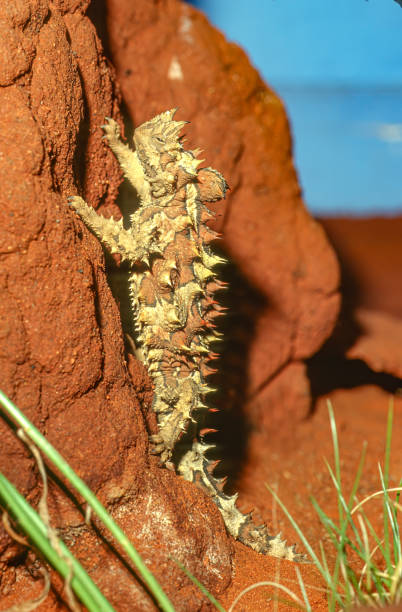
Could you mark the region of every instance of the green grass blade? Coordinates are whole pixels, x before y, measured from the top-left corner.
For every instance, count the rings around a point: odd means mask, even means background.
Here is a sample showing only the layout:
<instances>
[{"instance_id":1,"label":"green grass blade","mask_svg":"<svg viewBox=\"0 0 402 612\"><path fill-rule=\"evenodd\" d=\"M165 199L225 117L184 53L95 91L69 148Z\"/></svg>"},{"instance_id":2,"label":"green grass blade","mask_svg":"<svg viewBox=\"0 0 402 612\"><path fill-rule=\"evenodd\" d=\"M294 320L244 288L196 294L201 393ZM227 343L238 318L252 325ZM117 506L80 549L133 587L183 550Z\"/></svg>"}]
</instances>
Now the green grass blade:
<instances>
[{"instance_id":1,"label":"green grass blade","mask_svg":"<svg viewBox=\"0 0 402 612\"><path fill-rule=\"evenodd\" d=\"M331 590L333 589L332 576L326 571L326 567L321 562L297 523L287 509L274 490L266 483L264 484L282 510L295 530L303 544L308 554L325 580L325 582ZM338 604L342 605L342 600L339 594L335 590L334 597Z\"/></svg>"},{"instance_id":2,"label":"green grass blade","mask_svg":"<svg viewBox=\"0 0 402 612\"><path fill-rule=\"evenodd\" d=\"M340 585L337 584L339 583L331 581L327 583L327 596L330 596L330 599L328 601L328 608L329 612L334 612L336 608L335 607L336 603L335 594L339 592L338 589ZM322 562L322 565L326 574L330 577L331 575L325 553L322 541L320 540L319 544Z\"/></svg>"},{"instance_id":3,"label":"green grass blade","mask_svg":"<svg viewBox=\"0 0 402 612\"><path fill-rule=\"evenodd\" d=\"M353 546L353 542L351 542L344 532L344 528L337 525L326 514L321 508L313 496L309 498L322 523L327 532L327 533L333 544L337 548L339 548L341 542Z\"/></svg>"},{"instance_id":4,"label":"green grass blade","mask_svg":"<svg viewBox=\"0 0 402 612\"><path fill-rule=\"evenodd\" d=\"M313 496L311 496L310 500L333 545L337 552L333 574L331 575L326 561L321 542L321 552L322 556L325 561L324 565L328 576L327 583L331 592L331 597L329 603L329 611L335 610L336 597L338 591L340 563L343 546L340 545L340 540L343 538L341 529L327 516ZM338 535L340 539L337 538Z\"/></svg>"},{"instance_id":5,"label":"green grass blade","mask_svg":"<svg viewBox=\"0 0 402 612\"><path fill-rule=\"evenodd\" d=\"M384 495L384 503L387 508L387 513L391 523L391 527L393 535L393 541L394 561L395 565L398 565L401 558L401 546L399 528L397 520L397 510L390 499L388 491L389 485L389 471L391 451L393 422L394 406L394 401L391 396L389 406L387 423L386 446L384 468L384 476L382 480Z\"/></svg>"},{"instance_id":6,"label":"green grass blade","mask_svg":"<svg viewBox=\"0 0 402 612\"><path fill-rule=\"evenodd\" d=\"M376 543L376 545L380 551L383 557L385 556L385 552L383 548L383 542L379 537L374 528L362 507L361 509L360 507L359 512L363 518L364 521L369 530L371 535Z\"/></svg>"},{"instance_id":7,"label":"green grass blade","mask_svg":"<svg viewBox=\"0 0 402 612\"><path fill-rule=\"evenodd\" d=\"M375 607L380 607L391 602L398 603L402 598L402 559L401 534L397 519L398 504L401 492L389 488L389 475L391 440L393 419L393 406L390 407L387 424L385 462L384 475L380 472L382 491L372 494L358 503L357 492L361 481L368 445L364 442L357 470L349 497L347 502L342 488L340 456L336 424L332 407L328 401L328 408L334 453L334 468L325 462L336 491L338 507L339 524L335 523L321 508L314 498L309 498L336 552L333 574L331 575L322 543L320 541L321 560L319 560L295 521L279 499L276 493L266 485L296 531L317 568L326 582L328 594L328 611L333 612L339 609L346 609L358 603ZM383 540L378 536L363 509L363 505L381 493L383 497L383 523L385 530ZM353 551L364 562L364 566L359 572L348 554ZM382 554L386 564L386 571L383 570L383 564L375 565L374 560L378 555L378 551ZM376 543L375 547L370 547L369 533ZM390 496L392 492L397 492L395 503ZM395 568L390 562L392 552L395 562ZM389 528L392 532L392 551L391 549Z\"/></svg>"},{"instance_id":8,"label":"green grass blade","mask_svg":"<svg viewBox=\"0 0 402 612\"><path fill-rule=\"evenodd\" d=\"M0 403L13 420L23 429L25 433L36 445L53 463L85 500L113 535L135 565L143 580L164 612L174 612L174 607L153 575L142 560L139 554L127 537L110 516L104 507L94 494L78 476L60 454L0 389Z\"/></svg>"},{"instance_id":9,"label":"green grass blade","mask_svg":"<svg viewBox=\"0 0 402 612\"><path fill-rule=\"evenodd\" d=\"M358 548L365 549L362 541L357 527L355 523L351 514L350 509L344 497L342 492L339 488L339 484L329 464L326 465L328 469L334 485L337 491L338 503L340 503L342 507L343 511L342 515L343 519L341 523L342 529L346 535L346 530L349 523L355 536ZM349 538L349 543L351 542Z\"/></svg>"},{"instance_id":10,"label":"green grass blade","mask_svg":"<svg viewBox=\"0 0 402 612\"><path fill-rule=\"evenodd\" d=\"M388 488L389 484L389 473L390 457L392 436L393 416L393 401L391 397L388 413L386 436L386 444L384 466L384 478L385 488ZM391 555L389 537L389 531L388 514L386 506L388 502L384 496L383 503L384 531L384 540L385 560L389 569L391 566Z\"/></svg>"},{"instance_id":11,"label":"green grass blade","mask_svg":"<svg viewBox=\"0 0 402 612\"><path fill-rule=\"evenodd\" d=\"M303 579L299 569L296 565L295 569L300 589L306 609L306 612L312 612L312 609L308 598Z\"/></svg>"},{"instance_id":12,"label":"green grass blade","mask_svg":"<svg viewBox=\"0 0 402 612\"><path fill-rule=\"evenodd\" d=\"M379 595L381 603L386 601L386 596L378 570L371 559L367 564L368 571L370 572L370 578L373 582L375 586L375 592ZM374 528L362 509L358 510L361 515L372 536L376 543L376 545L383 556L384 556L384 552L381 541L378 536Z\"/></svg>"},{"instance_id":13,"label":"green grass blade","mask_svg":"<svg viewBox=\"0 0 402 612\"><path fill-rule=\"evenodd\" d=\"M367 441L364 441L362 451L353 485L349 500L348 508L350 512L355 502L355 499L357 492L361 479L364 467L367 451L368 445Z\"/></svg>"},{"instance_id":14,"label":"green grass blade","mask_svg":"<svg viewBox=\"0 0 402 612\"><path fill-rule=\"evenodd\" d=\"M173 558L173 560L178 566L185 574L199 589L208 599L216 608L220 612L227 612L223 607L218 601L206 588L196 577L192 575L182 563L177 560Z\"/></svg>"},{"instance_id":15,"label":"green grass blade","mask_svg":"<svg viewBox=\"0 0 402 612\"><path fill-rule=\"evenodd\" d=\"M331 432L332 439L333 443L334 457L335 473L339 491L343 490L342 489L341 477L340 458L339 447L337 431L336 423L333 409L332 404L328 398L327 403ZM338 506L339 524L343 524L343 508L338 497Z\"/></svg>"},{"instance_id":16,"label":"green grass blade","mask_svg":"<svg viewBox=\"0 0 402 612\"><path fill-rule=\"evenodd\" d=\"M396 496L396 503L399 503L400 496L402 492L402 491L399 491ZM398 487L401 488L402 486L402 477L401 480L399 482Z\"/></svg>"},{"instance_id":17,"label":"green grass blade","mask_svg":"<svg viewBox=\"0 0 402 612\"><path fill-rule=\"evenodd\" d=\"M349 565L346 546L348 546L367 563L367 555L346 535L347 519L347 514L345 513L343 524L340 527L334 524L332 520L324 513L314 498L312 498L312 504L325 528L337 552L333 573L331 578L332 592L329 608L331 610L335 609L335 604L333 594L339 587L339 575L343 567L345 598L346 603L352 602L352 594L359 596L360 588L354 572Z\"/></svg>"},{"instance_id":18,"label":"green grass blade","mask_svg":"<svg viewBox=\"0 0 402 612\"><path fill-rule=\"evenodd\" d=\"M61 540L57 539L61 554L57 552L48 539L47 528L39 516L26 500L15 488L1 472L0 475L0 503L14 519L35 546L65 580L72 574L70 585L73 590L90 612L113 612L114 608L102 594L81 565Z\"/></svg>"},{"instance_id":19,"label":"green grass blade","mask_svg":"<svg viewBox=\"0 0 402 612\"><path fill-rule=\"evenodd\" d=\"M384 510L387 514L388 518L388 524L391 528L393 539L394 560L396 566L397 565L401 556L401 548L399 528L397 520L396 511L391 500L386 485L385 476L382 472L380 465L379 470L381 482L383 490ZM387 558L391 558L391 549L386 557ZM392 565L388 566L388 571L392 571ZM390 546L389 538L388 540L388 545Z\"/></svg>"}]
</instances>

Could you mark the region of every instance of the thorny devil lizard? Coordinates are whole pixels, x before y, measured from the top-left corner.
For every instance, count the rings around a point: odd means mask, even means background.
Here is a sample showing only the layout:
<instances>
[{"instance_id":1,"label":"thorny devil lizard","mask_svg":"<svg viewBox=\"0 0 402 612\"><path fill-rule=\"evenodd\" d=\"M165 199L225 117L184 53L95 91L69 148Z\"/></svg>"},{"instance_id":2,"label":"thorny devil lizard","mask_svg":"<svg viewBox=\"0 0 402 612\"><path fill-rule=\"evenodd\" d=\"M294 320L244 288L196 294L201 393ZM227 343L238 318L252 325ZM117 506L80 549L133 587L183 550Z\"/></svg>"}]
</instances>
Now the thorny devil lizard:
<instances>
[{"instance_id":1,"label":"thorny devil lizard","mask_svg":"<svg viewBox=\"0 0 402 612\"><path fill-rule=\"evenodd\" d=\"M225 260L213 254L209 245L218 235L205 222L214 215L204 204L224 198L227 187L226 181L219 172L209 167L198 169L202 161L197 159L200 150L185 151L179 134L186 122L173 120L176 108L159 114L134 130L135 152L121 141L118 123L108 117L104 126L105 138L120 164L124 173L137 192L140 207L131 216L130 229L124 229L122 222L100 216L78 196L69 198L69 203L108 250L130 263L130 290L138 354L146 366L154 384L153 408L157 417L159 432L150 438L163 463L169 463L175 446L185 431L194 428L197 416L207 409L203 399L212 389L204 381L211 369L206 364L217 355L211 352L210 344L218 340L220 335L215 329L214 320L223 310L214 299L214 293L225 286L216 277L214 268ZM305 558L296 553L293 546L287 547L280 534L271 537L265 525L255 526L251 514L243 515L235 505L237 495L229 496L222 492L222 481L213 476L213 464L206 457L206 453L212 446L195 437L191 448L178 460L177 470L185 479L195 483L210 495L220 510L229 533L256 551L282 558L301 561Z\"/></svg>"}]
</instances>

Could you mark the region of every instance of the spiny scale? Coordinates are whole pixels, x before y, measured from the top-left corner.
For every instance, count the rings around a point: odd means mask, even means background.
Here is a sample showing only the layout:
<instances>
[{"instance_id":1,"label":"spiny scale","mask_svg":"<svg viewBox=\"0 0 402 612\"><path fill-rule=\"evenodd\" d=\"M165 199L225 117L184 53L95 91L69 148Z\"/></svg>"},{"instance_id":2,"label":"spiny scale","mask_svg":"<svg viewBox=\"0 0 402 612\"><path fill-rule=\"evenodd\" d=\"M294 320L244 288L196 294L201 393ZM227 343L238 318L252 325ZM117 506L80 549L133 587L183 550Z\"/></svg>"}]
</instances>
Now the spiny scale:
<instances>
[{"instance_id":1,"label":"spiny scale","mask_svg":"<svg viewBox=\"0 0 402 612\"><path fill-rule=\"evenodd\" d=\"M133 310L133 326L139 351L154 383L154 407L160 431L150 439L164 463L169 463L177 441L206 407L204 397L215 390L205 382L204 377L215 371L206 364L216 357L210 345L221 340L221 334L214 329L214 319L226 311L214 299L214 293L225 289L227 285L216 279L215 267L225 261L212 252L208 244L220 236L205 224L213 214L204 204L224 198L228 186L220 173L211 168L198 168L203 160L196 159L201 150L185 151L180 133L186 122L174 120L175 109L162 113L134 130L134 151L121 141L119 127L113 119L106 119L105 138L138 195L140 206L130 219L130 229L125 230L121 222L101 217L79 197L70 198L69 202L88 226L112 253L117 253L131 264L130 293ZM206 451L214 446L195 440L191 449L184 454L177 467L179 473L186 479L195 483L211 495L221 512L228 530L232 535L256 550L284 558L302 560L276 536L272 537L265 526L256 527L249 515L243 515L235 506L236 496L229 497L223 493L224 480L214 479L212 466L205 456Z\"/></svg>"}]
</instances>

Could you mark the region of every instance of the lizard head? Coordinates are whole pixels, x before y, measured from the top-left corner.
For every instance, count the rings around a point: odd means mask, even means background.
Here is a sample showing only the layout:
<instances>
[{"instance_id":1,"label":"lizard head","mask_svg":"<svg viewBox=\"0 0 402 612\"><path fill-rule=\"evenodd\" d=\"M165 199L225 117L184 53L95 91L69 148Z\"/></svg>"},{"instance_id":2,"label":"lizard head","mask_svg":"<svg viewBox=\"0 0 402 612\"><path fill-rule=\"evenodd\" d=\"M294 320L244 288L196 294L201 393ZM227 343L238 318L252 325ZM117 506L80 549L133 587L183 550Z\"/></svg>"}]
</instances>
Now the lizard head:
<instances>
[{"instance_id":1,"label":"lizard head","mask_svg":"<svg viewBox=\"0 0 402 612\"><path fill-rule=\"evenodd\" d=\"M149 121L144 123L135 129L134 134L134 142L137 153L146 174L151 178L160 173L160 169L161 155L168 154L174 159L183 149L180 139L180 132L187 121L175 121L173 117L177 109L172 109L159 114Z\"/></svg>"}]
</instances>

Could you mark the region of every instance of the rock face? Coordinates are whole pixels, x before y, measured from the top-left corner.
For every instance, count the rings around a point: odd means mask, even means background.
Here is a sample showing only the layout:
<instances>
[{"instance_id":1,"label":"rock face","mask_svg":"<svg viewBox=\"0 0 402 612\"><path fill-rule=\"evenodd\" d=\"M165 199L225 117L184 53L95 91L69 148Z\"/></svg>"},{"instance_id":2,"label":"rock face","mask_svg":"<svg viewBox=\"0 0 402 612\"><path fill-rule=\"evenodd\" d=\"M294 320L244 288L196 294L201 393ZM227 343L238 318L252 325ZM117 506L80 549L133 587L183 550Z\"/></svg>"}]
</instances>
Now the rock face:
<instances>
[{"instance_id":1,"label":"rock face","mask_svg":"<svg viewBox=\"0 0 402 612\"><path fill-rule=\"evenodd\" d=\"M118 214L114 201L121 176L113 157L102 144L100 124L106 115L117 115L119 103L112 70L108 66L94 27L78 2L19 1L0 5L1 58L11 49L11 56L2 65L0 96L1 110L1 176L2 188L0 250L1 254L0 387L26 414L113 512L167 591L178 610L209 610L209 604L170 558L175 556L216 595L229 584L231 572L231 547L216 507L200 492L148 459L147 434L143 416L125 363L123 339L118 308L113 299L106 280L103 254L99 244L67 207L67 195L82 191L95 205L101 200ZM82 516L56 486L52 486L48 501L54 526L60 527L76 553L118 610L153 610L154 603L122 564L85 524ZM0 469L32 503L37 503L40 486L34 460L0 419ZM19 563L21 547L12 543L4 530L0 530L0 599L5 606L31 598L41 587Z\"/></svg>"},{"instance_id":2,"label":"rock face","mask_svg":"<svg viewBox=\"0 0 402 612\"><path fill-rule=\"evenodd\" d=\"M338 321L337 332L325 348L325 358L334 360L331 369L326 362L323 369L335 371L339 374L344 371L343 378L344 382L348 379L350 385L353 381L346 371L352 365L360 367L360 374L365 376L365 383L379 384L389 391L395 392L401 385L402 373L402 290L401 277L402 255L401 245L402 217L384 218L372 218L363 219L329 218L322 221L339 257L342 273L343 309ZM323 365L322 355L318 357Z\"/></svg>"},{"instance_id":3,"label":"rock face","mask_svg":"<svg viewBox=\"0 0 402 612\"><path fill-rule=\"evenodd\" d=\"M358 306L373 310L386 312L402 319L402 287L401 278L402 256L401 242L402 228L402 216L382 218L363 218L351 219L339 217L322 219L322 223L340 259L342 271L343 298L352 307Z\"/></svg>"},{"instance_id":4,"label":"rock face","mask_svg":"<svg viewBox=\"0 0 402 612\"><path fill-rule=\"evenodd\" d=\"M361 331L361 335L356 341L348 350L346 354L349 359L359 359L363 361L375 372L384 372L402 380L402 319L384 313L363 309L357 309L355 313L355 319L360 327Z\"/></svg>"},{"instance_id":5,"label":"rock face","mask_svg":"<svg viewBox=\"0 0 402 612\"><path fill-rule=\"evenodd\" d=\"M290 136L285 112L279 99L264 85L242 51L229 43L197 12L178 0L146 1L115 0L105 3L105 16L84 0L9 0L0 5L1 200L0 247L0 385L114 513L165 588L177 610L208 610L211 606L169 558L176 557L216 596L228 586L231 573L231 546L215 506L198 490L157 466L148 456L147 430L154 422L147 412L150 388L146 375L132 358L128 375L119 312L106 280L104 258L100 245L67 207L66 196L79 193L106 215L122 216L115 202L121 176L115 158L101 140L104 116L120 118L120 90L131 120L136 124L167 108L180 106L180 118L192 120L189 137L193 144L205 148L208 163L222 171L232 188L216 225L224 232L224 249L233 261L233 308L243 325L238 329L235 317L227 322L228 350L222 363L241 383L244 403L258 426L269 427L306 414L310 398L303 360L315 352L331 332L338 311L338 268L321 228L305 211L292 162ZM77 555L119 611L153 609L152 601L131 575L85 525L82 516L58 488L52 485L49 501L52 523L62 529ZM38 500L40 485L33 459L1 420L0 469L34 505ZM1 596L6 606L35 595L41 587L21 565L21 549L0 529ZM91 18L116 69L110 68ZM290 391L291 407L282 409L284 395ZM231 346L243 355L239 365Z\"/></svg>"}]
</instances>

